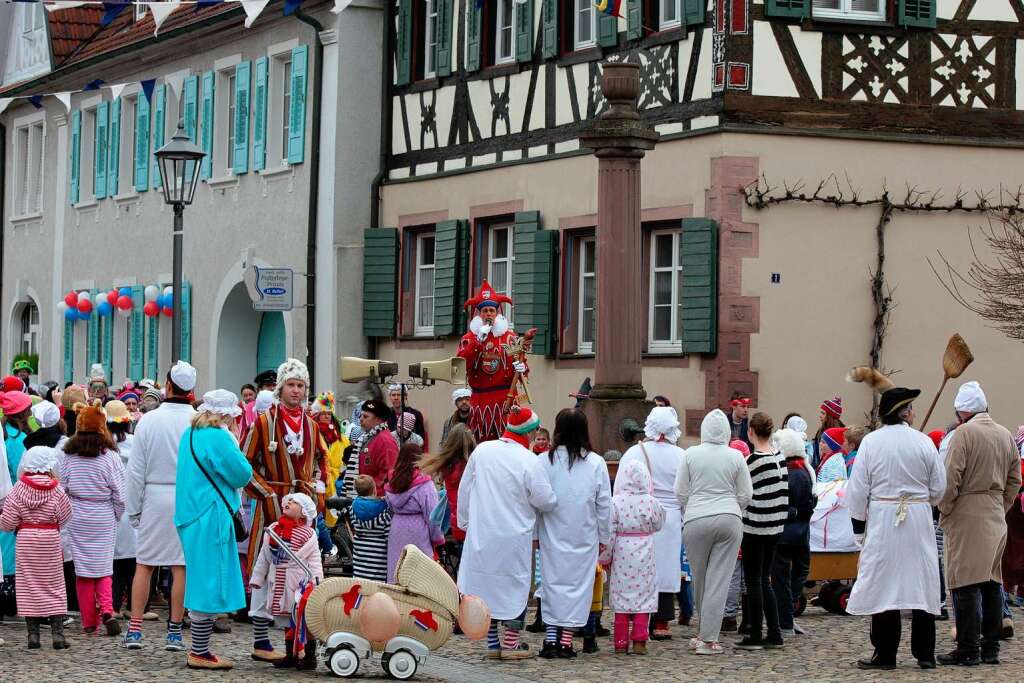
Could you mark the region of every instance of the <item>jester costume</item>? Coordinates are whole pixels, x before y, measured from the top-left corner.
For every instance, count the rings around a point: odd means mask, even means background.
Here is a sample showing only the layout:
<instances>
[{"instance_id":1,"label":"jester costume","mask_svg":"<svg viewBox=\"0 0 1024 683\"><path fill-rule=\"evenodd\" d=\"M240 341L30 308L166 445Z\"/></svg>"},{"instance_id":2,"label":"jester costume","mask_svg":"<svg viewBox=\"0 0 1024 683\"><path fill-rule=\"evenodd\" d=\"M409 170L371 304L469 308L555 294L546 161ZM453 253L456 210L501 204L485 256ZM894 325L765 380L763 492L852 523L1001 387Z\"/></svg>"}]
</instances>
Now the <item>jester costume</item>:
<instances>
[{"instance_id":1,"label":"jester costume","mask_svg":"<svg viewBox=\"0 0 1024 683\"><path fill-rule=\"evenodd\" d=\"M513 305L509 296L496 292L485 279L475 296L465 303L465 307L471 307L476 314L470 324L470 330L461 339L457 354L466 360L468 385L472 388L471 405L472 409L469 425L478 442L498 439L505 428L505 412L503 408L512 385L516 371L513 366L514 361L505 350L505 345L513 342L519 337L510 328L506 318L500 314L501 304ZM497 308L499 313L489 327L479 314L480 309L487 306Z\"/></svg>"}]
</instances>

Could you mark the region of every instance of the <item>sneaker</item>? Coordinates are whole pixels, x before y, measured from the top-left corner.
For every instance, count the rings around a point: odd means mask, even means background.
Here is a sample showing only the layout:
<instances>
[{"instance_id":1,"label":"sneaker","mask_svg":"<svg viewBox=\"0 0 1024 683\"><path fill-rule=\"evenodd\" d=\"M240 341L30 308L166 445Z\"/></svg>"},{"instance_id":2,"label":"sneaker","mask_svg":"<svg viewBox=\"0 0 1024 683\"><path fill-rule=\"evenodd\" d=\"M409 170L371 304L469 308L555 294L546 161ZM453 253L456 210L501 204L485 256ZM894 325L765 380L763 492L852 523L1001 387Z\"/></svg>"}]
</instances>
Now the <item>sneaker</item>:
<instances>
[{"instance_id":1,"label":"sneaker","mask_svg":"<svg viewBox=\"0 0 1024 683\"><path fill-rule=\"evenodd\" d=\"M159 619L159 615L157 613L150 611L144 612L143 619L145 621L155 621Z\"/></svg>"},{"instance_id":2,"label":"sneaker","mask_svg":"<svg viewBox=\"0 0 1024 683\"><path fill-rule=\"evenodd\" d=\"M892 670L896 669L896 662L891 663L880 660L875 657L868 659L861 659L857 661L857 668L864 670Z\"/></svg>"},{"instance_id":3,"label":"sneaker","mask_svg":"<svg viewBox=\"0 0 1024 683\"><path fill-rule=\"evenodd\" d=\"M784 639L780 636L777 638L768 638L763 641L763 645L765 649L780 649L784 648Z\"/></svg>"},{"instance_id":4,"label":"sneaker","mask_svg":"<svg viewBox=\"0 0 1024 683\"><path fill-rule=\"evenodd\" d=\"M122 646L130 650L139 650L143 648L143 636L142 632L136 631L127 631L122 637Z\"/></svg>"},{"instance_id":5,"label":"sneaker","mask_svg":"<svg viewBox=\"0 0 1024 683\"><path fill-rule=\"evenodd\" d=\"M969 655L955 649L947 654L940 654L937 658L938 663L945 666L975 666L980 664L981 660L979 654Z\"/></svg>"},{"instance_id":6,"label":"sneaker","mask_svg":"<svg viewBox=\"0 0 1024 683\"><path fill-rule=\"evenodd\" d=\"M723 654L724 652L722 645L717 642L702 642L695 650L695 654L700 655L712 655Z\"/></svg>"},{"instance_id":7,"label":"sneaker","mask_svg":"<svg viewBox=\"0 0 1024 683\"><path fill-rule=\"evenodd\" d=\"M753 651L764 649L763 641L755 641L748 637L745 637L734 645L735 649Z\"/></svg>"},{"instance_id":8,"label":"sneaker","mask_svg":"<svg viewBox=\"0 0 1024 683\"><path fill-rule=\"evenodd\" d=\"M1014 635L1014 626L1011 618L1003 618L1001 630L999 638L1002 640L1012 639Z\"/></svg>"},{"instance_id":9,"label":"sneaker","mask_svg":"<svg viewBox=\"0 0 1024 683\"><path fill-rule=\"evenodd\" d=\"M808 632L803 628L794 620L793 625L793 630L796 635L807 635Z\"/></svg>"},{"instance_id":10,"label":"sneaker","mask_svg":"<svg viewBox=\"0 0 1024 683\"><path fill-rule=\"evenodd\" d=\"M188 668L201 669L207 669L224 670L233 668L233 661L220 657L211 653L204 655L197 655L190 652L187 656L186 664Z\"/></svg>"},{"instance_id":11,"label":"sneaker","mask_svg":"<svg viewBox=\"0 0 1024 683\"><path fill-rule=\"evenodd\" d=\"M500 660L516 660L529 659L534 657L535 653L530 650L528 644L524 643L520 643L516 649L508 650L504 649L500 651Z\"/></svg>"},{"instance_id":12,"label":"sneaker","mask_svg":"<svg viewBox=\"0 0 1024 683\"><path fill-rule=\"evenodd\" d=\"M164 649L167 651L179 652L185 649L182 635L178 633L168 633L166 636L166 641Z\"/></svg>"},{"instance_id":13,"label":"sneaker","mask_svg":"<svg viewBox=\"0 0 1024 683\"><path fill-rule=\"evenodd\" d=\"M691 638L689 642L689 650L696 650L706 642L699 636L694 636L696 637Z\"/></svg>"},{"instance_id":14,"label":"sneaker","mask_svg":"<svg viewBox=\"0 0 1024 683\"><path fill-rule=\"evenodd\" d=\"M794 636L797 634L796 633L795 629L781 629L780 633L784 636Z\"/></svg>"},{"instance_id":15,"label":"sneaker","mask_svg":"<svg viewBox=\"0 0 1024 683\"><path fill-rule=\"evenodd\" d=\"M121 631L120 624L115 616L109 613L104 613L101 618L107 634L109 636L115 636L120 635Z\"/></svg>"},{"instance_id":16,"label":"sneaker","mask_svg":"<svg viewBox=\"0 0 1024 683\"><path fill-rule=\"evenodd\" d=\"M632 652L635 655L640 655L642 656L647 655L647 641L633 641L632 646L633 647Z\"/></svg>"}]
</instances>

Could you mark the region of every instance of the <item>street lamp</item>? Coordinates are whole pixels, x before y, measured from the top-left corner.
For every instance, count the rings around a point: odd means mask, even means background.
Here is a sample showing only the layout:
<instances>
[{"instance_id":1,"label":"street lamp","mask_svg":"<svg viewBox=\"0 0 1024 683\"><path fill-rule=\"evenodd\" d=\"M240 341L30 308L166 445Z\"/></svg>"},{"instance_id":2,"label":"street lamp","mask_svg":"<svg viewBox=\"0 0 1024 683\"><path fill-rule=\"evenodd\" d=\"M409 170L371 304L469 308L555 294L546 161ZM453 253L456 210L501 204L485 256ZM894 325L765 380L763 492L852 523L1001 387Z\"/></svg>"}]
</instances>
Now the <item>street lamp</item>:
<instances>
[{"instance_id":1,"label":"street lamp","mask_svg":"<svg viewBox=\"0 0 1024 683\"><path fill-rule=\"evenodd\" d=\"M183 216L184 207L192 203L199 174L201 160L206 154L193 143L185 131L183 121L179 120L176 132L170 141L154 153L158 161L165 203L173 207L174 215L173 238L173 310L171 363L181 360L181 307Z\"/></svg>"}]
</instances>

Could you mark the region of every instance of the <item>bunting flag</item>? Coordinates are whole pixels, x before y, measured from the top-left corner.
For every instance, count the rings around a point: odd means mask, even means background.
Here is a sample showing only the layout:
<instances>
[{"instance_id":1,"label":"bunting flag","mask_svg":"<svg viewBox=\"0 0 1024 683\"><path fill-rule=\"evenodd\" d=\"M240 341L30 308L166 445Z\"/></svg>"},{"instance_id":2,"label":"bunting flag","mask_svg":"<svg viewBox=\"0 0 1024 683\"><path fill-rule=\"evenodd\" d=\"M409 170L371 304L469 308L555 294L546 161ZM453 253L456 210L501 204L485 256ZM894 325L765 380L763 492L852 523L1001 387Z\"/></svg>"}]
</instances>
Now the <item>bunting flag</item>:
<instances>
[{"instance_id":1,"label":"bunting flag","mask_svg":"<svg viewBox=\"0 0 1024 683\"><path fill-rule=\"evenodd\" d=\"M160 29L165 20L177 9L181 3L176 1L169 2L152 2L148 3L149 10L153 17L155 27L154 32L154 36L158 35Z\"/></svg>"},{"instance_id":2,"label":"bunting flag","mask_svg":"<svg viewBox=\"0 0 1024 683\"><path fill-rule=\"evenodd\" d=\"M173 73L164 77L164 82L171 88L173 100L177 100L180 96L182 85L186 77L190 74L190 70L184 69Z\"/></svg>"},{"instance_id":3,"label":"bunting flag","mask_svg":"<svg viewBox=\"0 0 1024 683\"><path fill-rule=\"evenodd\" d=\"M97 90L106 82L101 79L96 79L91 81L84 86L83 91L87 92L90 91Z\"/></svg>"},{"instance_id":4,"label":"bunting flag","mask_svg":"<svg viewBox=\"0 0 1024 683\"><path fill-rule=\"evenodd\" d=\"M241 3L246 14L246 18L244 24L246 28L251 28L253 24L268 4L270 0L242 0Z\"/></svg>"},{"instance_id":5,"label":"bunting flag","mask_svg":"<svg viewBox=\"0 0 1024 683\"><path fill-rule=\"evenodd\" d=\"M334 6L331 11L331 12L335 14L339 14L347 8L352 2L352 0L334 0Z\"/></svg>"},{"instance_id":6,"label":"bunting flag","mask_svg":"<svg viewBox=\"0 0 1024 683\"><path fill-rule=\"evenodd\" d=\"M52 12L64 9L72 8L84 5L90 3L84 2L59 0L57 1L50 1L44 2L44 6L47 11Z\"/></svg>"},{"instance_id":7,"label":"bunting flag","mask_svg":"<svg viewBox=\"0 0 1024 683\"><path fill-rule=\"evenodd\" d=\"M620 12L621 8L621 0L596 0L593 5L601 12L609 16L618 17L622 18Z\"/></svg>"},{"instance_id":8,"label":"bunting flag","mask_svg":"<svg viewBox=\"0 0 1024 683\"><path fill-rule=\"evenodd\" d=\"M8 106L15 98L7 97L3 97L5 98L0 98L0 115L4 112Z\"/></svg>"},{"instance_id":9,"label":"bunting flag","mask_svg":"<svg viewBox=\"0 0 1024 683\"><path fill-rule=\"evenodd\" d=\"M126 0L113 0L115 1L103 2L102 5L105 10L100 22L101 26L105 27L110 25L123 10L133 3Z\"/></svg>"},{"instance_id":10,"label":"bunting flag","mask_svg":"<svg viewBox=\"0 0 1024 683\"><path fill-rule=\"evenodd\" d=\"M42 101L43 95L36 95L28 97L29 102L38 110L42 108Z\"/></svg>"},{"instance_id":11,"label":"bunting flag","mask_svg":"<svg viewBox=\"0 0 1024 683\"><path fill-rule=\"evenodd\" d=\"M55 94L55 96L63 105L65 109L65 113L70 113L72 92L68 91L59 93Z\"/></svg>"},{"instance_id":12,"label":"bunting flag","mask_svg":"<svg viewBox=\"0 0 1024 683\"><path fill-rule=\"evenodd\" d=\"M152 104L152 96L155 86L156 79L148 79L140 82L141 88L147 100Z\"/></svg>"},{"instance_id":13,"label":"bunting flag","mask_svg":"<svg viewBox=\"0 0 1024 683\"><path fill-rule=\"evenodd\" d=\"M302 4L303 0L285 0L283 15L288 16L292 15Z\"/></svg>"},{"instance_id":14,"label":"bunting flag","mask_svg":"<svg viewBox=\"0 0 1024 683\"><path fill-rule=\"evenodd\" d=\"M114 101L119 97L127 85L127 83L118 84L109 86L111 93L111 97Z\"/></svg>"}]
</instances>

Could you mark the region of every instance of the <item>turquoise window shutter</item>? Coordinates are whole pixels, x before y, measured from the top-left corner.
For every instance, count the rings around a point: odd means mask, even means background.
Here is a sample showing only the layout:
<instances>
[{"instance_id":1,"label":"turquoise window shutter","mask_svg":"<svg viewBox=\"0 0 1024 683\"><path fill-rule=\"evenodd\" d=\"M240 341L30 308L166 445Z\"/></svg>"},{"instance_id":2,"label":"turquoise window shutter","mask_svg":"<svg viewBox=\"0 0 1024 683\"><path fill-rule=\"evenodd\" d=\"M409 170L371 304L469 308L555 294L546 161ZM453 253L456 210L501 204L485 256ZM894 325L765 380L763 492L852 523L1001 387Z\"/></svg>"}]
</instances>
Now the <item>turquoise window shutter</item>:
<instances>
[{"instance_id":1,"label":"turquoise window shutter","mask_svg":"<svg viewBox=\"0 0 1024 683\"><path fill-rule=\"evenodd\" d=\"M910 26L924 28L935 28L936 23L935 0L899 0L898 4L899 16L899 24L903 26Z\"/></svg>"},{"instance_id":2,"label":"turquoise window shutter","mask_svg":"<svg viewBox=\"0 0 1024 683\"><path fill-rule=\"evenodd\" d=\"M197 140L197 111L198 89L198 76L192 75L186 79L183 86L184 96L184 111L183 115L185 132L195 144Z\"/></svg>"},{"instance_id":3,"label":"turquoise window shutter","mask_svg":"<svg viewBox=\"0 0 1024 683\"><path fill-rule=\"evenodd\" d=\"M468 260L469 232L469 225L467 220L447 220L436 223L435 240L435 252L434 309L433 332L435 336L447 336L463 333L461 314L462 305L466 298L465 294L467 275L465 264Z\"/></svg>"},{"instance_id":4,"label":"turquoise window shutter","mask_svg":"<svg viewBox=\"0 0 1024 683\"><path fill-rule=\"evenodd\" d=\"M235 114L233 156L232 169L235 174L245 174L248 170L248 159L249 139L251 62L243 62L236 65L235 97Z\"/></svg>"},{"instance_id":5,"label":"turquoise window shutter","mask_svg":"<svg viewBox=\"0 0 1024 683\"><path fill-rule=\"evenodd\" d=\"M705 12L706 0L683 0L683 10L685 18L686 25L703 25L705 21Z\"/></svg>"},{"instance_id":6,"label":"turquoise window shutter","mask_svg":"<svg viewBox=\"0 0 1024 683\"><path fill-rule=\"evenodd\" d=\"M157 315L148 319L148 330L146 348L145 371L145 375L150 378L160 379L158 375L159 349L159 329L160 317Z\"/></svg>"},{"instance_id":7,"label":"turquoise window shutter","mask_svg":"<svg viewBox=\"0 0 1024 683\"><path fill-rule=\"evenodd\" d=\"M598 45L605 47L615 47L618 43L618 17L608 15L601 12L597 18Z\"/></svg>"},{"instance_id":8,"label":"turquoise window shutter","mask_svg":"<svg viewBox=\"0 0 1024 683\"><path fill-rule=\"evenodd\" d=\"M304 159L306 92L307 70L308 47L303 45L292 49L292 65L289 120L288 163L302 163Z\"/></svg>"},{"instance_id":9,"label":"turquoise window shutter","mask_svg":"<svg viewBox=\"0 0 1024 683\"><path fill-rule=\"evenodd\" d=\"M559 5L558 0L542 0L542 56L546 59L552 58L558 56L558 25Z\"/></svg>"},{"instance_id":10,"label":"turquoise window shutter","mask_svg":"<svg viewBox=\"0 0 1024 683\"><path fill-rule=\"evenodd\" d=\"M144 192L148 190L149 150L151 113L150 102L144 93L140 92L136 102L136 111L135 124L136 128L134 157L134 187L137 192Z\"/></svg>"},{"instance_id":11,"label":"turquoise window shutter","mask_svg":"<svg viewBox=\"0 0 1024 683\"><path fill-rule=\"evenodd\" d=\"M438 0L437 37L435 49L435 72L438 77L450 76L452 69L452 50L453 32L452 28L453 0Z\"/></svg>"},{"instance_id":12,"label":"turquoise window shutter","mask_svg":"<svg viewBox=\"0 0 1024 683\"><path fill-rule=\"evenodd\" d=\"M474 0L467 8L466 44L465 67L468 72L478 71L480 67L482 27L482 9L478 9Z\"/></svg>"},{"instance_id":13,"label":"turquoise window shutter","mask_svg":"<svg viewBox=\"0 0 1024 683\"><path fill-rule=\"evenodd\" d=\"M144 357L145 319L143 312L144 300L144 286L139 285L132 287L132 311L129 317L129 330L128 373L131 378L135 380L141 379L143 375ZM139 99L145 99L144 95Z\"/></svg>"},{"instance_id":14,"label":"turquoise window shutter","mask_svg":"<svg viewBox=\"0 0 1024 683\"><path fill-rule=\"evenodd\" d=\"M558 260L558 231L541 229L539 211L527 211L515 213L514 242L513 289L516 301L515 312L517 329L522 333L533 327L537 330L532 349L532 354L549 355L554 354L557 322L555 318L557 281L556 267Z\"/></svg>"},{"instance_id":15,"label":"turquoise window shutter","mask_svg":"<svg viewBox=\"0 0 1024 683\"><path fill-rule=\"evenodd\" d=\"M213 138L215 126L214 115L214 103L215 73L210 71L203 74L202 91L202 116L200 124L201 138L201 147L205 154L201 162L200 178L208 179L212 176L213 158Z\"/></svg>"},{"instance_id":16,"label":"turquoise window shutter","mask_svg":"<svg viewBox=\"0 0 1024 683\"><path fill-rule=\"evenodd\" d=\"M95 111L94 168L94 195L98 200L107 197L107 173L108 125L109 103L101 102L97 107Z\"/></svg>"},{"instance_id":17,"label":"turquoise window shutter","mask_svg":"<svg viewBox=\"0 0 1024 683\"><path fill-rule=\"evenodd\" d=\"M80 200L79 192L80 188L81 144L81 110L75 110L71 116L70 184L69 201L72 205L77 204Z\"/></svg>"},{"instance_id":18,"label":"turquoise window shutter","mask_svg":"<svg viewBox=\"0 0 1024 683\"><path fill-rule=\"evenodd\" d=\"M166 94L167 88L166 84L161 84L154 89L154 104L152 110L152 134L153 140L152 149L154 153L162 147L165 141ZM157 189L161 188L162 182L158 163L154 155L152 170L152 188Z\"/></svg>"},{"instance_id":19,"label":"turquoise window shutter","mask_svg":"<svg viewBox=\"0 0 1024 683\"><path fill-rule=\"evenodd\" d=\"M191 339L191 286L190 282L183 282L181 294L181 313L182 317L180 322L181 328L181 359L191 363L191 352L192 348ZM172 358L172 362L178 360Z\"/></svg>"},{"instance_id":20,"label":"turquoise window shutter","mask_svg":"<svg viewBox=\"0 0 1024 683\"><path fill-rule=\"evenodd\" d=\"M635 40L643 37L643 4L644 0L627 0L627 38L630 40Z\"/></svg>"},{"instance_id":21,"label":"turquoise window shutter","mask_svg":"<svg viewBox=\"0 0 1024 683\"><path fill-rule=\"evenodd\" d=\"M398 228L388 228L369 228L364 231L363 282L363 327L364 335L370 337L395 337L397 316L398 280Z\"/></svg>"},{"instance_id":22,"label":"turquoise window shutter","mask_svg":"<svg viewBox=\"0 0 1024 683\"><path fill-rule=\"evenodd\" d=\"M692 218L682 220L682 254L681 258L682 274L681 302L682 328L682 352L687 353L700 353L713 354L717 351L718 281L718 231L716 222L707 218Z\"/></svg>"},{"instance_id":23,"label":"turquoise window shutter","mask_svg":"<svg viewBox=\"0 0 1024 683\"><path fill-rule=\"evenodd\" d=\"M265 168L267 117L268 60L268 58L264 57L255 61L253 115L253 169L258 171Z\"/></svg>"},{"instance_id":24,"label":"turquoise window shutter","mask_svg":"<svg viewBox=\"0 0 1024 683\"><path fill-rule=\"evenodd\" d=\"M75 324L73 320L64 319L64 351L63 359L64 381L65 383L74 381L74 353L75 347L74 338Z\"/></svg>"},{"instance_id":25,"label":"turquoise window shutter","mask_svg":"<svg viewBox=\"0 0 1024 683\"><path fill-rule=\"evenodd\" d=\"M101 360L108 380L112 385L113 381L113 330L115 317L113 313L109 316L105 317L100 320L102 334L101 335Z\"/></svg>"},{"instance_id":26,"label":"turquoise window shutter","mask_svg":"<svg viewBox=\"0 0 1024 683\"><path fill-rule=\"evenodd\" d=\"M533 53L533 36L534 32L533 9L533 0L519 4L515 4L515 42L516 60L521 63L531 61Z\"/></svg>"},{"instance_id":27,"label":"turquoise window shutter","mask_svg":"<svg viewBox=\"0 0 1024 683\"><path fill-rule=\"evenodd\" d=\"M764 10L766 16L777 17L802 18L809 16L811 0L765 0Z\"/></svg>"},{"instance_id":28,"label":"turquoise window shutter","mask_svg":"<svg viewBox=\"0 0 1024 683\"><path fill-rule=\"evenodd\" d=\"M91 370L92 365L99 362L99 317L94 308L93 312L90 316L87 322L87 363L88 367L86 373L87 376ZM89 292L94 302L97 290L93 289Z\"/></svg>"},{"instance_id":29,"label":"turquoise window shutter","mask_svg":"<svg viewBox=\"0 0 1024 683\"><path fill-rule=\"evenodd\" d=\"M112 197L116 196L119 191L120 136L121 126L121 98L119 97L110 103L109 124L108 167L107 175L108 195Z\"/></svg>"},{"instance_id":30,"label":"turquoise window shutter","mask_svg":"<svg viewBox=\"0 0 1024 683\"><path fill-rule=\"evenodd\" d=\"M397 31L397 37L395 50L396 70L396 85L407 85L411 79L412 55L412 34L414 21L412 3L416 0L398 0Z\"/></svg>"}]
</instances>

